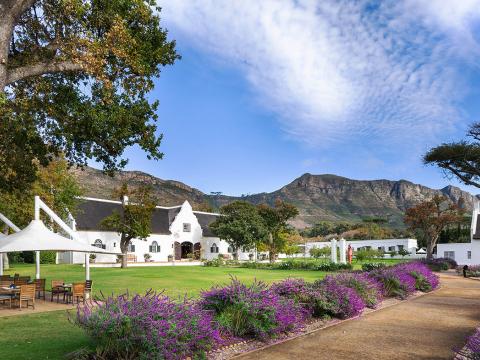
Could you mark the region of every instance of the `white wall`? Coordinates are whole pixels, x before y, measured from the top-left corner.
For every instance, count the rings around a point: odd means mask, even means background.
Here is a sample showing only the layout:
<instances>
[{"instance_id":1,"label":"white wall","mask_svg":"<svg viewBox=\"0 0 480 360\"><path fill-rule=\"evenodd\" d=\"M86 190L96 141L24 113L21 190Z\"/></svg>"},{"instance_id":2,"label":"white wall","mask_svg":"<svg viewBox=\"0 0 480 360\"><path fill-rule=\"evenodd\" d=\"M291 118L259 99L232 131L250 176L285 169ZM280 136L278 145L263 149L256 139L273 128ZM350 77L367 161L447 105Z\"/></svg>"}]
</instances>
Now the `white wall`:
<instances>
[{"instance_id":1,"label":"white wall","mask_svg":"<svg viewBox=\"0 0 480 360\"><path fill-rule=\"evenodd\" d=\"M473 258L473 254L472 243L448 243L446 244L437 244L437 257L441 257L441 258L445 257L445 252L454 252L454 260L460 265L470 265L479 264L480 262L475 262ZM468 259L468 251L471 251L472 257L471 259Z\"/></svg>"}]
</instances>

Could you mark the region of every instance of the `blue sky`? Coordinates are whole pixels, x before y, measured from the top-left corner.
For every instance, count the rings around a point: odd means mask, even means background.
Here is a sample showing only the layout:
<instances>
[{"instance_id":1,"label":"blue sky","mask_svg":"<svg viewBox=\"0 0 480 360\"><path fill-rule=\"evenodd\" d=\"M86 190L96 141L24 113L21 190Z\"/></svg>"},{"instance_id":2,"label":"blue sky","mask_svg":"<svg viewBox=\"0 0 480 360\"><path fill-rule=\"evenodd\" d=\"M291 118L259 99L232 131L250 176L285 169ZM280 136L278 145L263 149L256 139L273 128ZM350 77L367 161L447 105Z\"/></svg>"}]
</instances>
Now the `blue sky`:
<instances>
[{"instance_id":1,"label":"blue sky","mask_svg":"<svg viewBox=\"0 0 480 360\"><path fill-rule=\"evenodd\" d=\"M356 179L405 179L436 188L459 183L445 178L439 169L424 166L421 162L422 153L437 144L462 138L469 123L480 120L480 0L333 1L279 1L161 0L162 19L183 58L173 66L164 69L150 98L160 100L158 128L164 135L162 149L166 157L159 162L149 161L136 147L126 151L130 161L127 169L141 170L165 179L176 179L205 192L218 191L234 195L275 190L306 172L316 174L331 173ZM462 187L476 193L477 189Z\"/></svg>"}]
</instances>

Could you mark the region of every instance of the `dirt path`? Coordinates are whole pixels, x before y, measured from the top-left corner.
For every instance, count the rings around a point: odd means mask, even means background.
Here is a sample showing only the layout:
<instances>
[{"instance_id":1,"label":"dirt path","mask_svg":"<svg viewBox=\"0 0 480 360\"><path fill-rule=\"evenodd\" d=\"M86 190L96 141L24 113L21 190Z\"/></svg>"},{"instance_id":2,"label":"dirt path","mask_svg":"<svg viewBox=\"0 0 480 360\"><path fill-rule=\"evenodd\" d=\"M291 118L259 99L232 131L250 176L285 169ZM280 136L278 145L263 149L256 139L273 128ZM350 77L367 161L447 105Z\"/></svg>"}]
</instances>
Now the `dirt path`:
<instances>
[{"instance_id":1,"label":"dirt path","mask_svg":"<svg viewBox=\"0 0 480 360\"><path fill-rule=\"evenodd\" d=\"M347 322L258 351L238 357L243 360L320 359L352 359L356 360L371 359L452 359L452 348L462 346L466 336L473 332L474 328L480 325L480 282L442 274L441 279L442 288L436 292L392 306Z\"/></svg>"}]
</instances>

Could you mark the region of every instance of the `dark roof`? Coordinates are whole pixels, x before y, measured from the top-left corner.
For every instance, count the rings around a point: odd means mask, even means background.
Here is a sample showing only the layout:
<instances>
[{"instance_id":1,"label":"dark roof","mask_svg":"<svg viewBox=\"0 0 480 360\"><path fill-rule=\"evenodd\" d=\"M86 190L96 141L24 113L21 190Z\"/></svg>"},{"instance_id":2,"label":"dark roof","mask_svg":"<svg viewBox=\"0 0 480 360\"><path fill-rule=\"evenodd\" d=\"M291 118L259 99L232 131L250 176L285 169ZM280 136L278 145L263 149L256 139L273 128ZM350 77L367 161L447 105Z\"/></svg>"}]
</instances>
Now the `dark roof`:
<instances>
[{"instance_id":1,"label":"dark roof","mask_svg":"<svg viewBox=\"0 0 480 360\"><path fill-rule=\"evenodd\" d=\"M473 239L480 239L480 215L477 215L477 219L475 232L473 236Z\"/></svg>"},{"instance_id":2,"label":"dark roof","mask_svg":"<svg viewBox=\"0 0 480 360\"><path fill-rule=\"evenodd\" d=\"M104 230L101 226L101 221L115 211L122 212L122 207L120 203L109 202L87 199L81 202L78 209L78 213L76 217L76 226L78 230L95 230L99 231ZM170 234L169 227L179 212L181 208L180 206L172 208L155 208L152 218L152 234ZM203 231L203 236L214 236L208 226L211 222L215 221L217 215L213 214L194 212Z\"/></svg>"},{"instance_id":3,"label":"dark roof","mask_svg":"<svg viewBox=\"0 0 480 360\"><path fill-rule=\"evenodd\" d=\"M209 227L209 225L217 219L218 215L213 214L203 213L194 212L195 216L196 216L203 231L203 236L211 237L215 236Z\"/></svg>"}]
</instances>

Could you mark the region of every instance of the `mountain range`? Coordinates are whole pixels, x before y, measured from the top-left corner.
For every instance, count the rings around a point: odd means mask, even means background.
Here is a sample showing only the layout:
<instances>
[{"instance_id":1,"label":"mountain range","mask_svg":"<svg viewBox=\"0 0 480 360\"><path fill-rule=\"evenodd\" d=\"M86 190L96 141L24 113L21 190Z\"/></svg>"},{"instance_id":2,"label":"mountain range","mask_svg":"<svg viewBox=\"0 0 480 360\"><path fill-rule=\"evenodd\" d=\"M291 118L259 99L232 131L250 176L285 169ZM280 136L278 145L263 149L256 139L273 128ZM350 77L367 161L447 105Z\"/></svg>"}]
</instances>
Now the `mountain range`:
<instances>
[{"instance_id":1,"label":"mountain range","mask_svg":"<svg viewBox=\"0 0 480 360\"><path fill-rule=\"evenodd\" d=\"M111 199L113 190L124 182L134 187L144 184L150 185L160 204L164 206L178 205L187 199L195 209L204 209L209 206L215 209L235 200L244 200L255 204L266 203L273 205L277 199L293 204L298 207L300 214L293 223L297 228L304 228L323 220L357 222L370 217L381 217L387 219L391 226L403 227L403 214L406 209L437 194L442 195L454 202L458 203L461 198L466 210L472 210L474 195L453 186L447 186L441 189L434 189L405 180L355 180L328 174L320 175L304 174L276 191L247 195L239 197L220 194L206 194L181 182L172 180L164 180L140 171L120 171L112 178L101 171L90 167L82 169L76 168L71 170L84 190L86 196Z\"/></svg>"}]
</instances>

